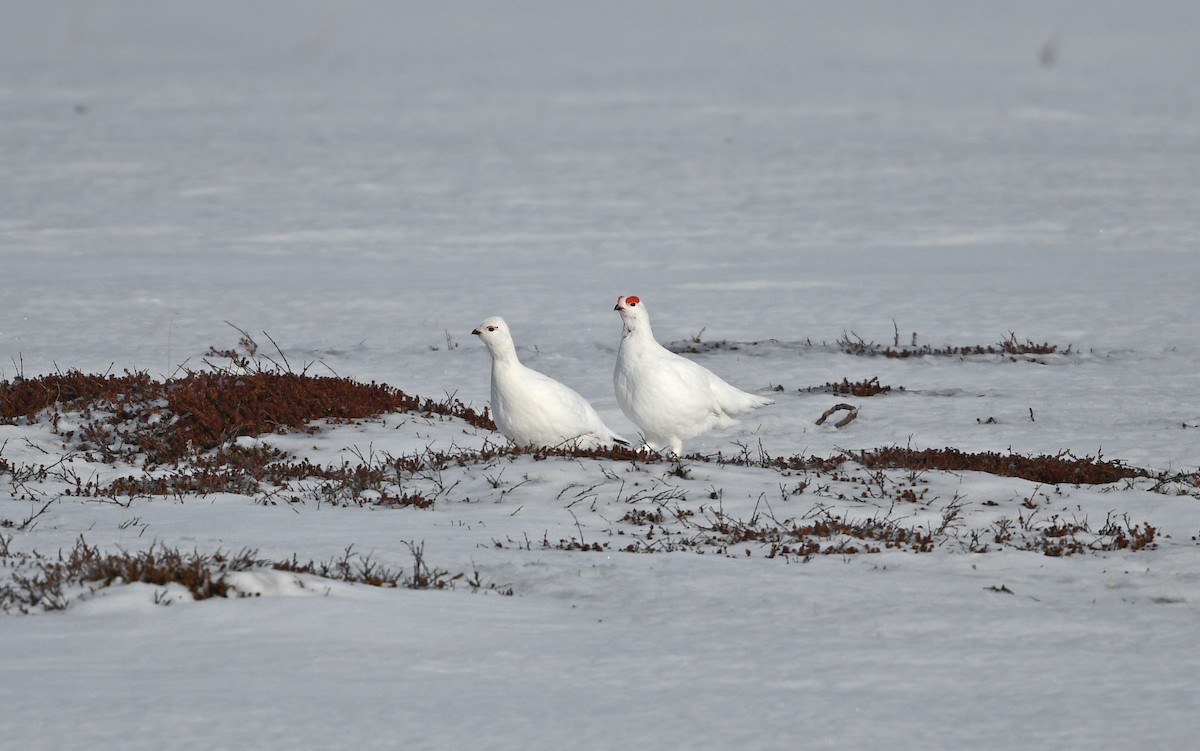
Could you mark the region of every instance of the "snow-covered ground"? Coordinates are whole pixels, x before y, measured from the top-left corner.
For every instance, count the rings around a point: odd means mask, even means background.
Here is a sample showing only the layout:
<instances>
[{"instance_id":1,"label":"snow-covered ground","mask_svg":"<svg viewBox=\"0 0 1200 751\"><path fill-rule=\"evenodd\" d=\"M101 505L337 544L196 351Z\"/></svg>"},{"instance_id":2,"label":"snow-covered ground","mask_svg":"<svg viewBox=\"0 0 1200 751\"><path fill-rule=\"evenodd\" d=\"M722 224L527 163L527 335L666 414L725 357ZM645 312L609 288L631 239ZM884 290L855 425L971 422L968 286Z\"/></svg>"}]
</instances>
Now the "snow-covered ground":
<instances>
[{"instance_id":1,"label":"snow-covered ground","mask_svg":"<svg viewBox=\"0 0 1200 751\"><path fill-rule=\"evenodd\" d=\"M379 589L275 572L239 573L238 588L259 597L189 602L173 590L141 584L106 588L58 613L0 617L0 746L18 748L491 748L1120 747L1185 747L1194 742L1200 613L1200 501L1194 487L1134 480L1101 486L1049 485L973 472L781 472L753 460L893 446L1106 457L1158 472L1194 472L1200 464L1200 87L1200 5L1105 2L723 3L0 3L0 379L72 369L173 375L239 338L227 322L277 341L291 362L483 408L488 398L488 353L468 332L487 315L506 316L524 362L573 386L618 433L637 435L612 395L618 295L641 296L662 342L731 343L691 355L736 385L777 399L736 428L690 440L688 451L747 457L747 466L506 457L409 479L433 508L342 507L229 494L105 503L61 495L52 479L35 488L46 508L0 476L0 530L11 553L69 551L79 537L108 551L170 547L328 561L352 549L386 567L410 568L417 543L431 566L497 586L479 592ZM389 415L261 441L321 463L483 447L500 437L456 420ZM942 532L934 551L769 557L767 544L710 542L717 522L807 521L832 516ZM972 537L1010 523L1033 534L1056 518L1090 530L1154 526L1156 547L1051 557L1010 544L970 553ZM845 354L837 341L992 346L1009 337L1059 346L1049 356L888 359ZM44 421L0 427L1 459L20 466L56 461L66 448ZM895 391L871 398L837 397L810 387L875 378ZM859 405L859 417L842 430L813 421L839 400ZM134 470L73 456L64 467L106 480ZM916 503L895 500L910 484L923 494Z\"/></svg>"}]
</instances>

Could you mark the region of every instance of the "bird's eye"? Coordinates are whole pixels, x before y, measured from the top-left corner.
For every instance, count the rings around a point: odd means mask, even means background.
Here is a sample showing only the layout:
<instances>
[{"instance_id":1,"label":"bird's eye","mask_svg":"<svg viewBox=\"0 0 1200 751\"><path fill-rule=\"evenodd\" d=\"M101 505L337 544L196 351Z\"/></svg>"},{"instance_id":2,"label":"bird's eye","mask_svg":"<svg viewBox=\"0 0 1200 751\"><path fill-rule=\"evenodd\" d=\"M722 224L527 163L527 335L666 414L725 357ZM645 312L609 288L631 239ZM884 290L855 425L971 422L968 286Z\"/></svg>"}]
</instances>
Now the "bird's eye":
<instances>
[{"instance_id":1,"label":"bird's eye","mask_svg":"<svg viewBox=\"0 0 1200 751\"><path fill-rule=\"evenodd\" d=\"M636 302L630 302L628 303L629 307L633 307L637 306L638 303Z\"/></svg>"},{"instance_id":2,"label":"bird's eye","mask_svg":"<svg viewBox=\"0 0 1200 751\"><path fill-rule=\"evenodd\" d=\"M487 329L490 332L494 332L496 329L496 327L494 326L488 326Z\"/></svg>"}]
</instances>

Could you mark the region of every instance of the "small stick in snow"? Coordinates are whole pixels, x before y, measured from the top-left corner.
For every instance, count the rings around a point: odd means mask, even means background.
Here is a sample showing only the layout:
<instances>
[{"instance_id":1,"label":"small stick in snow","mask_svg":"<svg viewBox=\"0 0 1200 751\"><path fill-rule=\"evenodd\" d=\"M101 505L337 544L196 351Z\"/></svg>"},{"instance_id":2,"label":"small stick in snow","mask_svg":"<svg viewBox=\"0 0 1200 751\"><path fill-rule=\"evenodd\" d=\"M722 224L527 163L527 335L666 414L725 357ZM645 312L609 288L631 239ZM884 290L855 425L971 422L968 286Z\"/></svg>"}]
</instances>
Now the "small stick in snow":
<instances>
[{"instance_id":1,"label":"small stick in snow","mask_svg":"<svg viewBox=\"0 0 1200 751\"><path fill-rule=\"evenodd\" d=\"M837 429L845 426L857 417L858 413L858 408L852 405L845 403L840 403L825 411L816 421L816 425L822 425L829 416L840 410L845 410L849 412L844 418L833 424Z\"/></svg>"}]
</instances>

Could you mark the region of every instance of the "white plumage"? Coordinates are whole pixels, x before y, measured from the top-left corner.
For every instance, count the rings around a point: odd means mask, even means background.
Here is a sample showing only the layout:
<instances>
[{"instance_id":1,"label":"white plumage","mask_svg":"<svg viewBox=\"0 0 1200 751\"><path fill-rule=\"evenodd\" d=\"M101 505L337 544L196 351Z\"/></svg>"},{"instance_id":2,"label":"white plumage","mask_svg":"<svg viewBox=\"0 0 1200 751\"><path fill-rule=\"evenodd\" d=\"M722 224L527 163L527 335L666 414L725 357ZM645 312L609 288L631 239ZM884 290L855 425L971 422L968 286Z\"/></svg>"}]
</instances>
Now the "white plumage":
<instances>
[{"instance_id":1,"label":"white plumage","mask_svg":"<svg viewBox=\"0 0 1200 751\"><path fill-rule=\"evenodd\" d=\"M492 358L491 379L491 404L492 416L500 432L517 445L545 447L574 446L581 448L595 448L628 443L605 425L591 405L578 393L561 383L520 363L508 325L501 317L490 317L472 331L487 347Z\"/></svg>"},{"instance_id":2,"label":"white plumage","mask_svg":"<svg viewBox=\"0 0 1200 751\"><path fill-rule=\"evenodd\" d=\"M624 414L642 430L647 446L654 450L667 449L677 456L682 454L683 441L713 429L726 427L736 423L735 417L760 407L772 404L773 400L745 392L730 385L702 366L664 348L654 338L645 306L637 296L619 297L615 308L622 318L623 330L614 373L614 387L617 400Z\"/></svg>"}]
</instances>

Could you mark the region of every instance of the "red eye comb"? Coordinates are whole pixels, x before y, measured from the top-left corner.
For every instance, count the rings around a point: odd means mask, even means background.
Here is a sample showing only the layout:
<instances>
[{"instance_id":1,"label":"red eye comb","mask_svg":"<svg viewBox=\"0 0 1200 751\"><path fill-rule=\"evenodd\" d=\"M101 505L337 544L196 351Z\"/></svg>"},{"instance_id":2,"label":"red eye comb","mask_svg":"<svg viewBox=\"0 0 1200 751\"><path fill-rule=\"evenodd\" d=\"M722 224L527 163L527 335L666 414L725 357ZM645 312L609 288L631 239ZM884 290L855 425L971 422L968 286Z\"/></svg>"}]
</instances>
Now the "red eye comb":
<instances>
[{"instance_id":1,"label":"red eye comb","mask_svg":"<svg viewBox=\"0 0 1200 751\"><path fill-rule=\"evenodd\" d=\"M625 298L626 304L636 304L640 303L640 298L636 296L629 296Z\"/></svg>"}]
</instances>

